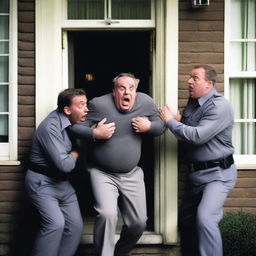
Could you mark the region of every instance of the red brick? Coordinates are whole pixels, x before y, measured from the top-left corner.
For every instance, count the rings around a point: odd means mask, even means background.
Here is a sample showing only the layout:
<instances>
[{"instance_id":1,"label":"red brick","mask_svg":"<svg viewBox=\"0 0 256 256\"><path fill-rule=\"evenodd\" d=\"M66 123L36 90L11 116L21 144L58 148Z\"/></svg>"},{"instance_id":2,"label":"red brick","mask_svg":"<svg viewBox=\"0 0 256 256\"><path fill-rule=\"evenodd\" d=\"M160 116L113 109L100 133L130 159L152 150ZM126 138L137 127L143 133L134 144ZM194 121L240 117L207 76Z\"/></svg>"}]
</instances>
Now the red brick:
<instances>
[{"instance_id":1,"label":"red brick","mask_svg":"<svg viewBox=\"0 0 256 256\"><path fill-rule=\"evenodd\" d=\"M180 58L180 63L184 63L186 64L191 63L198 64L202 63L209 64L219 64L223 63L224 57L223 53L193 53L187 54L181 53L179 54Z\"/></svg>"},{"instance_id":2,"label":"red brick","mask_svg":"<svg viewBox=\"0 0 256 256\"><path fill-rule=\"evenodd\" d=\"M256 170L251 170L243 171L245 170L242 170L238 171L238 178L256 178Z\"/></svg>"},{"instance_id":3,"label":"red brick","mask_svg":"<svg viewBox=\"0 0 256 256\"><path fill-rule=\"evenodd\" d=\"M202 32L193 32L187 31L189 32L185 32L179 33L179 41L182 42L223 42L224 40L224 33L222 32L206 32L208 31Z\"/></svg>"},{"instance_id":4,"label":"red brick","mask_svg":"<svg viewBox=\"0 0 256 256\"><path fill-rule=\"evenodd\" d=\"M256 214L256 207L254 208L243 208L242 211L243 212L249 213Z\"/></svg>"},{"instance_id":5,"label":"red brick","mask_svg":"<svg viewBox=\"0 0 256 256\"><path fill-rule=\"evenodd\" d=\"M0 201L3 202L13 201L14 202L18 200L20 200L24 198L24 191L1 191L0 196Z\"/></svg>"},{"instance_id":6,"label":"red brick","mask_svg":"<svg viewBox=\"0 0 256 256\"><path fill-rule=\"evenodd\" d=\"M13 220L13 215L9 214L0 214L0 223L6 223L14 221Z\"/></svg>"},{"instance_id":7,"label":"red brick","mask_svg":"<svg viewBox=\"0 0 256 256\"><path fill-rule=\"evenodd\" d=\"M20 210L22 205L25 203L11 202L0 202L0 213L14 213Z\"/></svg>"},{"instance_id":8,"label":"red brick","mask_svg":"<svg viewBox=\"0 0 256 256\"><path fill-rule=\"evenodd\" d=\"M34 3L30 2L20 2L19 0L18 6L18 10L21 11L34 11L35 8Z\"/></svg>"},{"instance_id":9,"label":"red brick","mask_svg":"<svg viewBox=\"0 0 256 256\"><path fill-rule=\"evenodd\" d=\"M224 20L224 14L223 12L218 10L219 11L208 12L210 11L204 11L201 9L199 9L197 10L181 11L179 12L179 16L180 20L196 20L209 21L207 22L219 20L221 21Z\"/></svg>"},{"instance_id":10,"label":"red brick","mask_svg":"<svg viewBox=\"0 0 256 256\"><path fill-rule=\"evenodd\" d=\"M12 190L12 189L14 190L23 189L23 182L17 181L4 181L0 180L0 190Z\"/></svg>"},{"instance_id":11,"label":"red brick","mask_svg":"<svg viewBox=\"0 0 256 256\"><path fill-rule=\"evenodd\" d=\"M19 138L25 140L23 139L27 140L25 139L31 139L34 132L34 129L30 127L19 127L18 131L19 133Z\"/></svg>"},{"instance_id":12,"label":"red brick","mask_svg":"<svg viewBox=\"0 0 256 256\"><path fill-rule=\"evenodd\" d=\"M224 49L224 43L222 42L180 42L179 47L179 52L182 53L182 52L186 53L190 53L197 52L195 53L201 52L205 52L209 53L210 52L214 52L223 53Z\"/></svg>"},{"instance_id":13,"label":"red brick","mask_svg":"<svg viewBox=\"0 0 256 256\"><path fill-rule=\"evenodd\" d=\"M35 40L35 34L33 33L20 33L18 34L19 42L33 42L34 44ZM34 50L34 47L33 48Z\"/></svg>"},{"instance_id":14,"label":"red brick","mask_svg":"<svg viewBox=\"0 0 256 256\"><path fill-rule=\"evenodd\" d=\"M19 85L18 88L18 94L21 95L35 95L35 87L31 85Z\"/></svg>"},{"instance_id":15,"label":"red brick","mask_svg":"<svg viewBox=\"0 0 256 256\"><path fill-rule=\"evenodd\" d=\"M29 51L33 51L35 50L35 46L34 42L27 42L19 41L18 45L18 49L20 50Z\"/></svg>"},{"instance_id":16,"label":"red brick","mask_svg":"<svg viewBox=\"0 0 256 256\"><path fill-rule=\"evenodd\" d=\"M19 58L18 63L19 66L22 67L34 67L35 65L35 59L33 58Z\"/></svg>"},{"instance_id":17,"label":"red brick","mask_svg":"<svg viewBox=\"0 0 256 256\"><path fill-rule=\"evenodd\" d=\"M18 125L21 127L33 127L34 129L35 123L35 118L33 117L20 117L18 120Z\"/></svg>"},{"instance_id":18,"label":"red brick","mask_svg":"<svg viewBox=\"0 0 256 256\"><path fill-rule=\"evenodd\" d=\"M29 23L19 22L18 28L18 32L30 33L34 33L35 31L35 27L34 23Z\"/></svg>"},{"instance_id":19,"label":"red brick","mask_svg":"<svg viewBox=\"0 0 256 256\"><path fill-rule=\"evenodd\" d=\"M229 197L235 197L239 198L241 197L243 198L248 196L248 190L245 188L234 188L229 195Z\"/></svg>"},{"instance_id":20,"label":"red brick","mask_svg":"<svg viewBox=\"0 0 256 256\"><path fill-rule=\"evenodd\" d=\"M18 99L18 104L21 105L34 105L35 103L35 97L33 96L19 96Z\"/></svg>"},{"instance_id":21,"label":"red brick","mask_svg":"<svg viewBox=\"0 0 256 256\"><path fill-rule=\"evenodd\" d=\"M18 115L21 117L34 117L35 113L35 106L33 105L19 105L18 110Z\"/></svg>"},{"instance_id":22,"label":"red brick","mask_svg":"<svg viewBox=\"0 0 256 256\"><path fill-rule=\"evenodd\" d=\"M18 72L19 74L24 75L35 75L35 68L33 67L19 67Z\"/></svg>"},{"instance_id":23,"label":"red brick","mask_svg":"<svg viewBox=\"0 0 256 256\"><path fill-rule=\"evenodd\" d=\"M23 174L18 172L14 173L1 173L0 171L0 180L2 181L7 180L11 181L9 180L22 180L24 176Z\"/></svg>"},{"instance_id":24,"label":"red brick","mask_svg":"<svg viewBox=\"0 0 256 256\"><path fill-rule=\"evenodd\" d=\"M35 52L33 51L23 51L19 50L18 55L19 58L34 58L35 56Z\"/></svg>"},{"instance_id":25,"label":"red brick","mask_svg":"<svg viewBox=\"0 0 256 256\"><path fill-rule=\"evenodd\" d=\"M239 207L256 207L256 200L253 198L227 198L226 202L225 203L226 206Z\"/></svg>"},{"instance_id":26,"label":"red brick","mask_svg":"<svg viewBox=\"0 0 256 256\"><path fill-rule=\"evenodd\" d=\"M34 11L25 11L21 12L18 12L18 21L20 22L31 23L35 21L35 15Z\"/></svg>"},{"instance_id":27,"label":"red brick","mask_svg":"<svg viewBox=\"0 0 256 256\"><path fill-rule=\"evenodd\" d=\"M237 180L236 187L239 187L244 188L242 187L251 188L255 188L256 186L256 178L238 178Z\"/></svg>"}]
</instances>

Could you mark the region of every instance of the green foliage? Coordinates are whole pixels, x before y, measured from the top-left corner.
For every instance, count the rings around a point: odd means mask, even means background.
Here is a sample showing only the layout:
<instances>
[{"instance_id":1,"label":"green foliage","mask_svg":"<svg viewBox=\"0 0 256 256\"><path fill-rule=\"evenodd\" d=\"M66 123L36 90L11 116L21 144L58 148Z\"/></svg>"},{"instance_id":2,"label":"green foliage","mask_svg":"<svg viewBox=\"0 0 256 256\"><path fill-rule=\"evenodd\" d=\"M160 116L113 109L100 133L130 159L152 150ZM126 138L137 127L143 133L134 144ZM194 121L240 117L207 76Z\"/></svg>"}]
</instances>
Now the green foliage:
<instances>
[{"instance_id":1,"label":"green foliage","mask_svg":"<svg viewBox=\"0 0 256 256\"><path fill-rule=\"evenodd\" d=\"M241 213L233 213L225 215L220 224L220 229L222 234L223 244L224 256L256 256L256 214L245 213L239 212Z\"/></svg>"}]
</instances>

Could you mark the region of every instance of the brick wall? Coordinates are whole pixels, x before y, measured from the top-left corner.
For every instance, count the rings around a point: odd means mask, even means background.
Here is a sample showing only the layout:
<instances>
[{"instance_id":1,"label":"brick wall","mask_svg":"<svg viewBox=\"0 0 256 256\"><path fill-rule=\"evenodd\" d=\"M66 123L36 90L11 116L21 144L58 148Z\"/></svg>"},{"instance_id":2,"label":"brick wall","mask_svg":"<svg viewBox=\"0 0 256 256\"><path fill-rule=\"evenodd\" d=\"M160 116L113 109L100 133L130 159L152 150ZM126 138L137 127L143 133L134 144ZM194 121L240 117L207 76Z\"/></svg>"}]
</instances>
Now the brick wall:
<instances>
[{"instance_id":1,"label":"brick wall","mask_svg":"<svg viewBox=\"0 0 256 256\"><path fill-rule=\"evenodd\" d=\"M232 192L230 193L229 197L226 202L225 206L225 212L247 212L256 214L256 170L239 170L238 175L238 177L236 185Z\"/></svg>"},{"instance_id":2,"label":"brick wall","mask_svg":"<svg viewBox=\"0 0 256 256\"><path fill-rule=\"evenodd\" d=\"M34 96L35 92L35 26L34 21L35 17L34 6L34 0L19 0L18 3L18 159L22 160L30 148L31 138L35 126L34 122L35 106L34 104L35 100ZM26 227L22 226L20 221L26 207L26 198L23 187L24 171L23 166L0 166L0 255L6 255L8 251L12 251L7 243L11 243L14 249L18 241L13 241L22 237L19 231L23 228L26 229ZM18 255L18 252L13 252L12 255ZM21 236L18 238L17 234L20 234Z\"/></svg>"},{"instance_id":3,"label":"brick wall","mask_svg":"<svg viewBox=\"0 0 256 256\"><path fill-rule=\"evenodd\" d=\"M218 91L223 93L224 89L224 0L218 0L210 1L210 6L206 8L193 10L190 7L190 1L180 0L179 3L179 95L179 109L182 111L187 101L188 95L187 83L188 75L194 65L201 64L207 64L213 66L216 70L218 74L218 80L216 86ZM239 211L256 213L256 170L238 170L238 178L236 186L229 196L226 202L224 212L235 212ZM179 166L179 199L183 192L187 176L187 169L183 166Z\"/></svg>"}]
</instances>

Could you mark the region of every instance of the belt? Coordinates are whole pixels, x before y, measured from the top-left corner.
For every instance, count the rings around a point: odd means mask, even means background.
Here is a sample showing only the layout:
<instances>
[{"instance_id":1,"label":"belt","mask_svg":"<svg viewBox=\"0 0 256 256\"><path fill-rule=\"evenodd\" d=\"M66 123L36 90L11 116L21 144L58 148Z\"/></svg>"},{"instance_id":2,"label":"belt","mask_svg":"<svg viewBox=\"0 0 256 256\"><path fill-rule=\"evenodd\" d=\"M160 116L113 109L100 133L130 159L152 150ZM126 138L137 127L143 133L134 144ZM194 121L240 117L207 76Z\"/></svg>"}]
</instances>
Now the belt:
<instances>
[{"instance_id":1,"label":"belt","mask_svg":"<svg viewBox=\"0 0 256 256\"><path fill-rule=\"evenodd\" d=\"M191 171L195 171L202 170L219 166L223 169L226 169L230 167L234 162L233 155L231 155L225 158L216 160L201 162L195 162L189 163L190 172Z\"/></svg>"},{"instance_id":2,"label":"belt","mask_svg":"<svg viewBox=\"0 0 256 256\"><path fill-rule=\"evenodd\" d=\"M31 162L28 165L28 169L34 172L42 174L49 177L60 181L64 181L68 180L69 175L60 171L56 168L45 166L41 166Z\"/></svg>"}]
</instances>

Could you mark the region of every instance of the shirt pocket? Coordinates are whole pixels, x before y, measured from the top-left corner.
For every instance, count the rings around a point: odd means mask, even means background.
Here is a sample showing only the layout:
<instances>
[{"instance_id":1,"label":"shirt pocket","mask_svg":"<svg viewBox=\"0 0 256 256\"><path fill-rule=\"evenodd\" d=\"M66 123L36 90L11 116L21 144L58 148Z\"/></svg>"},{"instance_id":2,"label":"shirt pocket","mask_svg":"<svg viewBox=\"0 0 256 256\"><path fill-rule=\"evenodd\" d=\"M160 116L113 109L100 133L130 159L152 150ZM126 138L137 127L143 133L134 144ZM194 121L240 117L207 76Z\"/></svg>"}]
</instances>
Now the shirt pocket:
<instances>
[{"instance_id":1,"label":"shirt pocket","mask_svg":"<svg viewBox=\"0 0 256 256\"><path fill-rule=\"evenodd\" d=\"M201 108L197 108L197 109L191 112L184 112L183 115L183 123L190 126L195 126L193 127L197 126L201 119L203 115L203 109Z\"/></svg>"}]
</instances>

